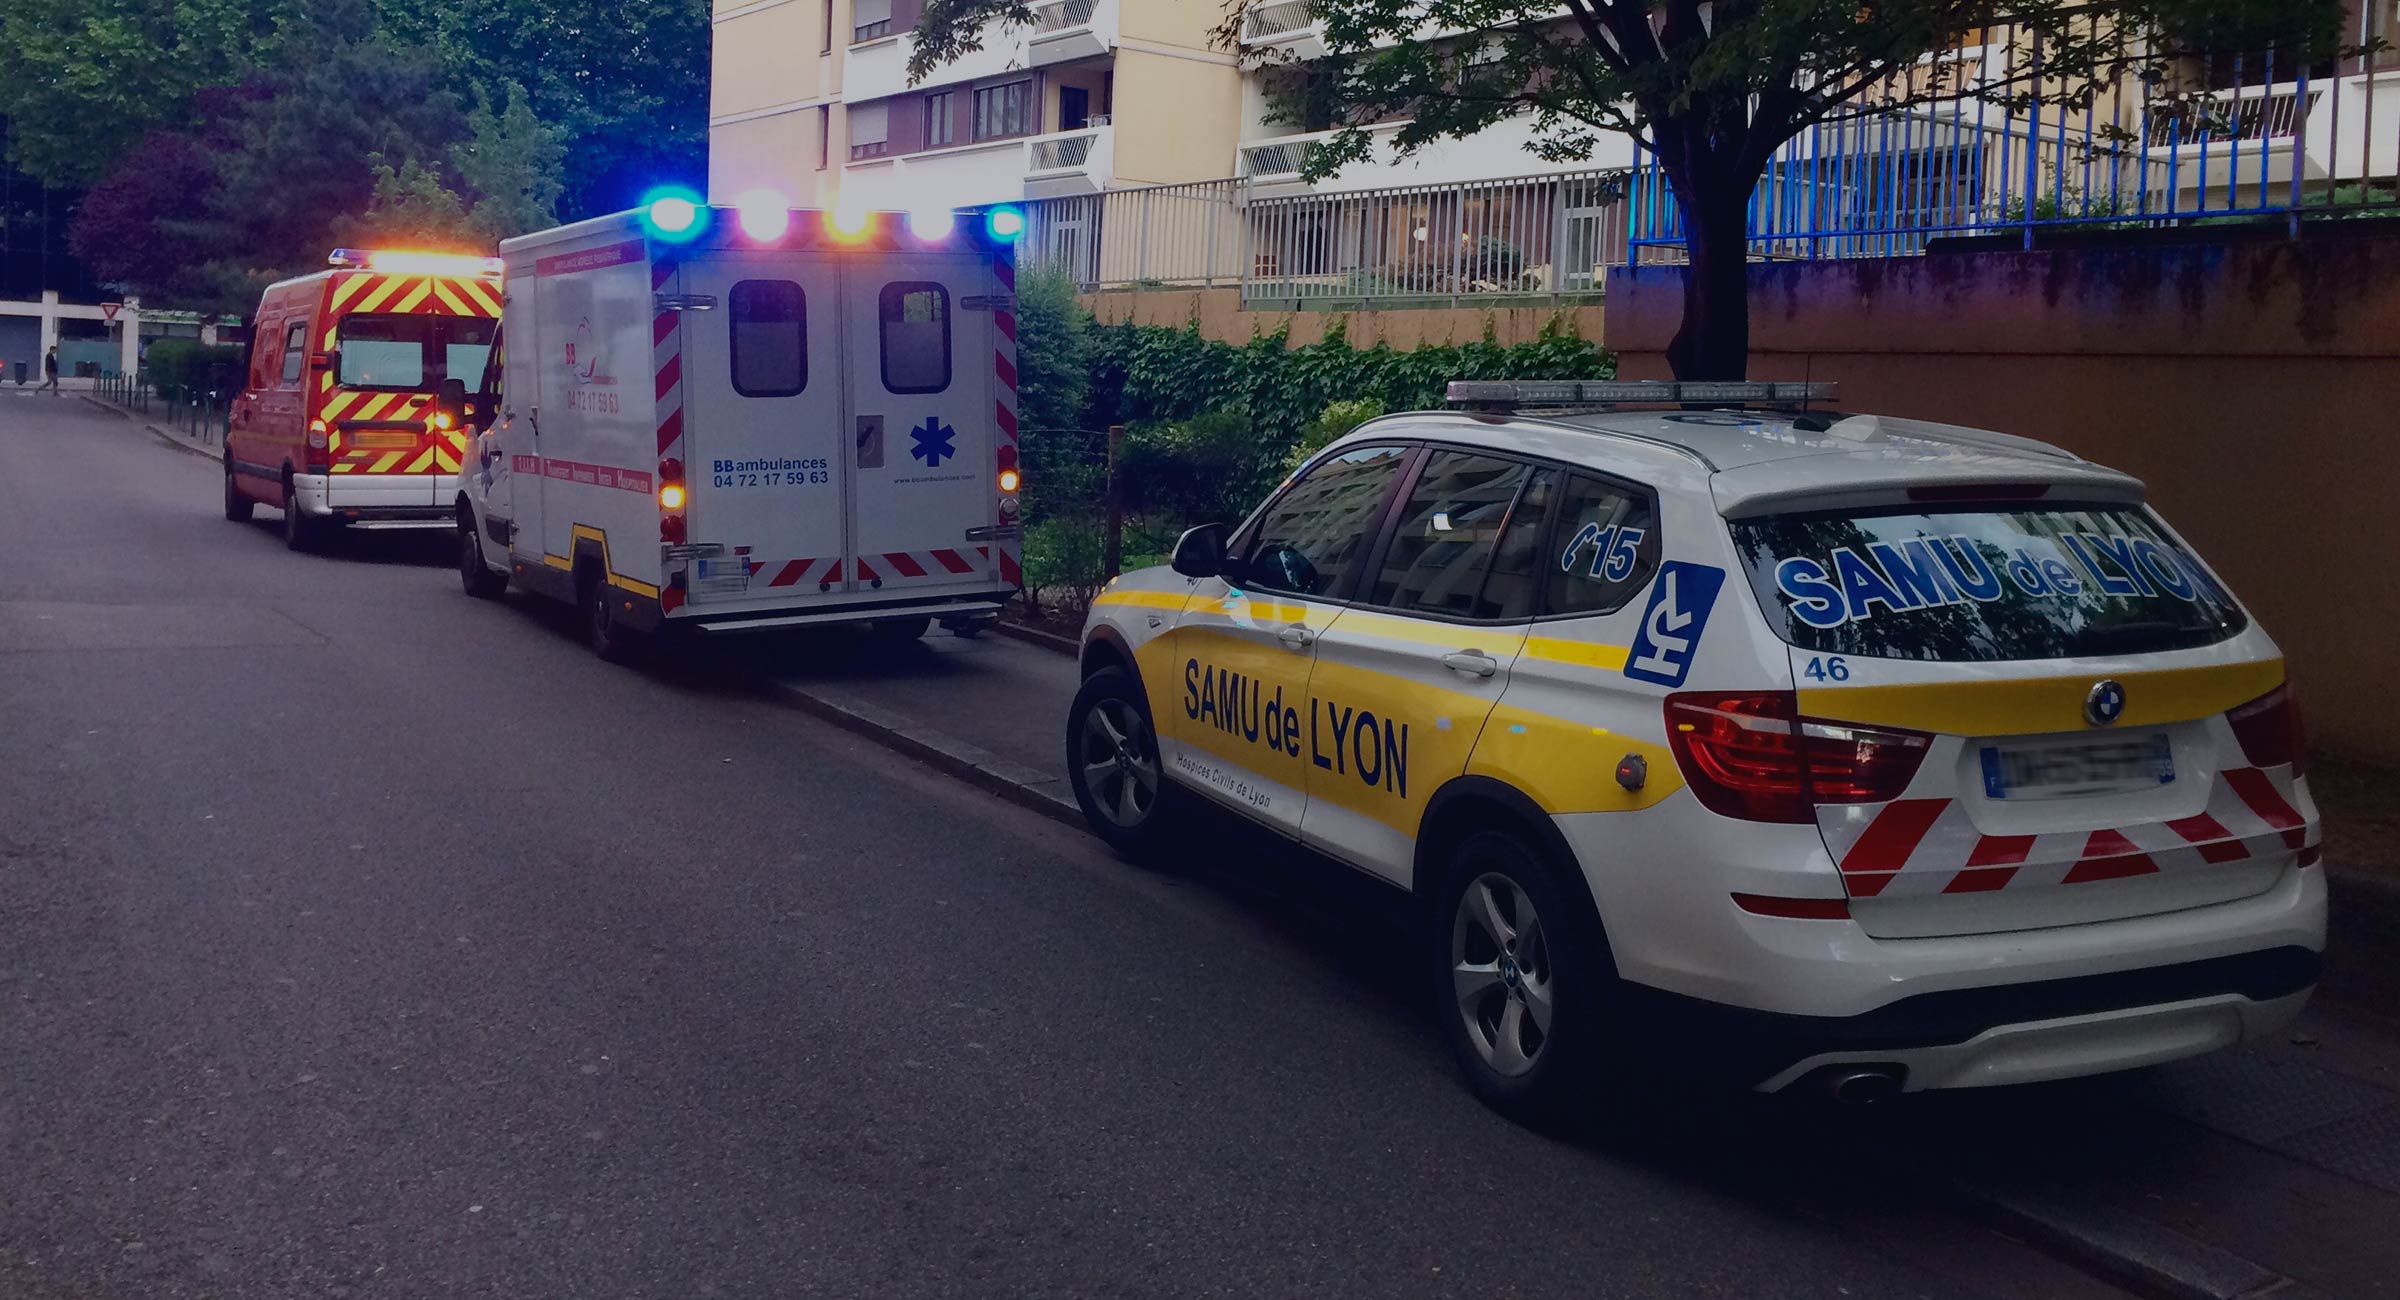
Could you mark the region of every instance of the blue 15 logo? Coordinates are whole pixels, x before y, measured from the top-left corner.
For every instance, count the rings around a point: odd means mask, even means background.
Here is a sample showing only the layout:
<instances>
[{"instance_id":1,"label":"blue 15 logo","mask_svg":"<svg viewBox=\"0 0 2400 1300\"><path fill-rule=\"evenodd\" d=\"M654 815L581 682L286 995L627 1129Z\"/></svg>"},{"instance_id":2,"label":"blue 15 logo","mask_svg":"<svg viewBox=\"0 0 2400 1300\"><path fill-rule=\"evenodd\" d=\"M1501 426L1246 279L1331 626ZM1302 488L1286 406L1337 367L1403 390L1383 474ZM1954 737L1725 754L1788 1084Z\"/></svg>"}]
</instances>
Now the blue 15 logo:
<instances>
[{"instance_id":1,"label":"blue 15 logo","mask_svg":"<svg viewBox=\"0 0 2400 1300\"><path fill-rule=\"evenodd\" d=\"M1646 529L1621 525L1611 525L1604 529L1598 523L1585 523L1574 535L1561 557L1561 571L1571 573L1576 570L1578 556L1586 546L1593 548L1588 576L1612 582L1621 582L1631 575L1638 563L1636 549L1646 533Z\"/></svg>"}]
</instances>

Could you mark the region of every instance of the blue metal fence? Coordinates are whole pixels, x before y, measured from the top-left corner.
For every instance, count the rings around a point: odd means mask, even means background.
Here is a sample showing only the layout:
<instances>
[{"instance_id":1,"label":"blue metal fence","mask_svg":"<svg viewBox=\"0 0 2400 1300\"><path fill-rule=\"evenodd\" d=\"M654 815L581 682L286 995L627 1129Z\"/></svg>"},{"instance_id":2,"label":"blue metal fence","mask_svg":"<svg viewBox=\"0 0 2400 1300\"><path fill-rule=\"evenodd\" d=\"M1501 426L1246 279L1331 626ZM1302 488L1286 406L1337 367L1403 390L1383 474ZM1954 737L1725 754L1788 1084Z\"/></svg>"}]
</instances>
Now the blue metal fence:
<instances>
[{"instance_id":1,"label":"blue metal fence","mask_svg":"<svg viewBox=\"0 0 2400 1300\"><path fill-rule=\"evenodd\" d=\"M2028 242L2045 227L2129 228L2225 219L2287 218L2400 210L2400 58L2389 52L2356 52L2309 68L2272 52L2148 59L2130 36L2119 42L2131 57L2116 76L2070 86L2045 75L2039 34L2001 23L1896 75L1857 107L1813 126L1778 150L1751 199L1749 219L1752 256L1783 258L1890 256L1920 252L1933 236L2019 233ZM1638 168L1632 185L1630 249L1636 261L1679 257L1684 227L1656 159ZM2388 3L2363 4L2354 42L2365 47L2379 38Z\"/></svg>"}]
</instances>

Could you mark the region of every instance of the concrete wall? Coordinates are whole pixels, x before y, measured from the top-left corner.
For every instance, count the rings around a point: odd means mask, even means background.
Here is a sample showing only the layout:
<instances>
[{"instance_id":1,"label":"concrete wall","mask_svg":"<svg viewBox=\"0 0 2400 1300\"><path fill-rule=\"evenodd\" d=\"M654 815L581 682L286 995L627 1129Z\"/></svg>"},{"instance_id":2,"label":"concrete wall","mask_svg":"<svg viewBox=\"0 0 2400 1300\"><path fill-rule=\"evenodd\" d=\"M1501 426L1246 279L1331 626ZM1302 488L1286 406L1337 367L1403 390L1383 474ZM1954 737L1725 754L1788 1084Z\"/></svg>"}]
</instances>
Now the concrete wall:
<instances>
[{"instance_id":1,"label":"concrete wall","mask_svg":"<svg viewBox=\"0 0 2400 1300\"><path fill-rule=\"evenodd\" d=\"M1403 350L1427 344L1463 343L1481 339L1488 321L1503 345L1532 341L1551 320L1564 312L1584 339L1601 340L1604 310L1597 304L1564 308L1548 304L1508 307L1474 307L1349 311L1245 311L1236 288L1193 290L1108 290L1082 296L1098 321L1182 327L1196 319L1206 337L1239 344L1288 324L1293 345L1318 341L1332 321L1344 321L1349 341L1362 348L1381 341Z\"/></svg>"},{"instance_id":2,"label":"concrete wall","mask_svg":"<svg viewBox=\"0 0 2400 1300\"><path fill-rule=\"evenodd\" d=\"M2204 552L2287 651L2318 746L2357 758L2400 763L2400 654L2393 642L2400 611L2400 507L2400 233L2335 222L2296 242L2099 245L2046 251L1936 254L1921 258L1754 266L1752 378L1838 380L1842 407L1949 421L2041 437L2144 478L2155 506ZM1666 378L1663 351L1680 317L1680 271L1647 266L1610 274L1608 336L1625 378Z\"/></svg>"}]
</instances>

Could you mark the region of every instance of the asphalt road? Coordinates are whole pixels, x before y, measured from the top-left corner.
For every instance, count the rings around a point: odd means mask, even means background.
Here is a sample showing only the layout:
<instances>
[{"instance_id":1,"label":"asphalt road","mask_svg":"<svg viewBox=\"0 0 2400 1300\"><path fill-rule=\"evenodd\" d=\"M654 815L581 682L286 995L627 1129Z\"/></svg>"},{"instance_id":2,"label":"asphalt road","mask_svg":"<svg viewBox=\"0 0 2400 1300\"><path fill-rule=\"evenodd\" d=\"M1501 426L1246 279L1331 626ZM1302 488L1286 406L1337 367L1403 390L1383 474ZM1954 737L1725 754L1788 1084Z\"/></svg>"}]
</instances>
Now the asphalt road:
<instances>
[{"instance_id":1,"label":"asphalt road","mask_svg":"<svg viewBox=\"0 0 2400 1300\"><path fill-rule=\"evenodd\" d=\"M1179 872L1129 869L1091 842L766 699L752 653L646 674L602 665L541 605L464 598L442 538L354 537L321 556L287 554L271 527L218 518L218 469L82 402L0 397L0 1296L93 1298L910 1296L2015 1297L2117 1294L1918 1190L1829 1156L1825 1115L1708 1103L1693 1131L1634 1141L1529 1134L1483 1111L1459 1086L1378 923L1232 831Z\"/></svg>"}]
</instances>

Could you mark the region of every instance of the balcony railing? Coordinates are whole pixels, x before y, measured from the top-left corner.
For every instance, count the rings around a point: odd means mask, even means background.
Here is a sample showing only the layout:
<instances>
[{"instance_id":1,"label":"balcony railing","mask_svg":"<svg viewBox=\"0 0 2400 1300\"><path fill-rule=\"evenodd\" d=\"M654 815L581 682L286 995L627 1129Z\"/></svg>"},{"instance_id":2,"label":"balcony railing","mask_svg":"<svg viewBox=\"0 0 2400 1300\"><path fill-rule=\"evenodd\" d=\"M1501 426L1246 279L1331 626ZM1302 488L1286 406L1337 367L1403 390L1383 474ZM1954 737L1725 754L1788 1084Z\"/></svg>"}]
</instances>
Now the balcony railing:
<instances>
[{"instance_id":1,"label":"balcony railing","mask_svg":"<svg viewBox=\"0 0 2400 1300\"><path fill-rule=\"evenodd\" d=\"M2295 82L2247 93L2228 92L2152 108L2146 115L2145 143L2152 148L2195 146L2205 142L2258 141L2298 136L2323 93L2322 88L2306 88Z\"/></svg>"},{"instance_id":2,"label":"balcony railing","mask_svg":"<svg viewBox=\"0 0 2400 1300\"><path fill-rule=\"evenodd\" d=\"M1038 172L1079 168L1088 164L1098 132L1088 130L1080 134L1037 139L1030 144L1029 171Z\"/></svg>"},{"instance_id":3,"label":"balcony railing","mask_svg":"<svg viewBox=\"0 0 2400 1300\"><path fill-rule=\"evenodd\" d=\"M1033 13L1035 34L1053 33L1091 24L1098 6L1098 0L1055 0L1036 8Z\"/></svg>"},{"instance_id":4,"label":"balcony railing","mask_svg":"<svg viewBox=\"0 0 2400 1300\"><path fill-rule=\"evenodd\" d=\"M1244 11L1241 38L1244 42L1264 42L1306 30L1317 21L1314 0L1266 0L1252 5Z\"/></svg>"}]
</instances>

